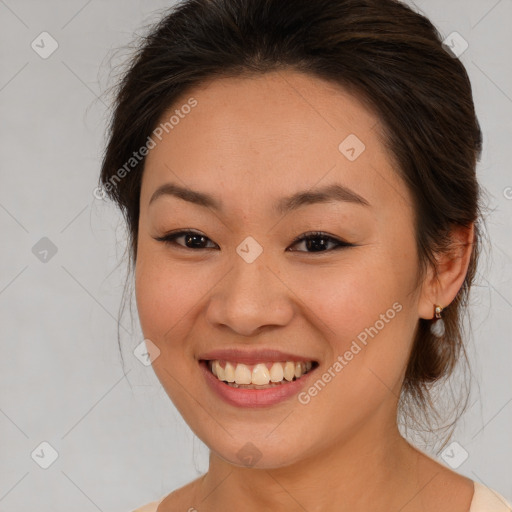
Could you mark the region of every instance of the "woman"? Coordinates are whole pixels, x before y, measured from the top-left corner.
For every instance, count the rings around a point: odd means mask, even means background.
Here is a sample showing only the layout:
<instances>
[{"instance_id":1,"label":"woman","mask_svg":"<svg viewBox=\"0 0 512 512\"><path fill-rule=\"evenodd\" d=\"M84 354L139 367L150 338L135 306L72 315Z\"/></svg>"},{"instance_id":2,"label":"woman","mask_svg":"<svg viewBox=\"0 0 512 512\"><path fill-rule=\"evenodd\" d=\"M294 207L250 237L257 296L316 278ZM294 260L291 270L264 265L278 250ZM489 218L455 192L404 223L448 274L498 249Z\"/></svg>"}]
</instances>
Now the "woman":
<instances>
[{"instance_id":1,"label":"woman","mask_svg":"<svg viewBox=\"0 0 512 512\"><path fill-rule=\"evenodd\" d=\"M209 472L139 511L176 511L260 510L498 512L510 509L502 496L439 463L408 442L399 432L399 418L428 418L430 386L446 379L465 352L460 328L479 255L480 195L475 173L482 142L467 72L427 19L395 0L188 0L177 5L148 35L120 84L101 174L101 186L121 208L128 224L138 312L150 359L161 384L194 433L210 448Z\"/></svg>"}]
</instances>

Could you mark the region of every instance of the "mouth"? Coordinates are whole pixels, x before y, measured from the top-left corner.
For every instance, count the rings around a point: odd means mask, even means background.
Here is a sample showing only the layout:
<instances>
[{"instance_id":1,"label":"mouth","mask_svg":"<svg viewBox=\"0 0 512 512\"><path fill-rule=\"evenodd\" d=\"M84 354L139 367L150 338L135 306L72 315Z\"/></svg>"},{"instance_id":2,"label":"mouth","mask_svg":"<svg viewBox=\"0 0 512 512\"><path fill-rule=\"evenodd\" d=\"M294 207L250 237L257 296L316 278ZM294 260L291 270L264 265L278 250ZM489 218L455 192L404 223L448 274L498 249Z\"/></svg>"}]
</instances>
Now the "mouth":
<instances>
[{"instance_id":1,"label":"mouth","mask_svg":"<svg viewBox=\"0 0 512 512\"><path fill-rule=\"evenodd\" d=\"M203 360L199 361L218 381L232 388L252 390L262 390L277 387L286 386L292 382L299 380L319 366L317 361L264 361L254 364L248 364L241 362L216 359L208 360Z\"/></svg>"},{"instance_id":2,"label":"mouth","mask_svg":"<svg viewBox=\"0 0 512 512\"><path fill-rule=\"evenodd\" d=\"M301 354L281 351L271 347L259 347L251 350L241 347L211 349L208 353L199 354L197 360L206 384L212 394L231 406L246 408L273 406L290 400L309 384L320 369L320 362L313 359L305 353Z\"/></svg>"}]
</instances>

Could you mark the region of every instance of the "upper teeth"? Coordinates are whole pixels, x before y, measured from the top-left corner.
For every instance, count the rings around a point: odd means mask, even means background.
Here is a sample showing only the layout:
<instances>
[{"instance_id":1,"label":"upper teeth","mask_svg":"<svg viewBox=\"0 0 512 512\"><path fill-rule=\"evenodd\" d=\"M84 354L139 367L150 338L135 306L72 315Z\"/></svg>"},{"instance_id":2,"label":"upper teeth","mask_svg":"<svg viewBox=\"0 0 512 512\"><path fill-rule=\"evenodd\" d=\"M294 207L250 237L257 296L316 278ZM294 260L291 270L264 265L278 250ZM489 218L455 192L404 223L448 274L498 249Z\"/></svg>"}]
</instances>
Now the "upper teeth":
<instances>
[{"instance_id":1,"label":"upper teeth","mask_svg":"<svg viewBox=\"0 0 512 512\"><path fill-rule=\"evenodd\" d=\"M312 362L283 362L259 363L253 366L240 363L226 361L223 368L219 360L209 361L210 368L212 372L220 380L242 384L246 384L265 385L271 382L275 383L280 382L284 379L288 381L292 381L294 377L299 378L305 373L310 370L312 366Z\"/></svg>"}]
</instances>

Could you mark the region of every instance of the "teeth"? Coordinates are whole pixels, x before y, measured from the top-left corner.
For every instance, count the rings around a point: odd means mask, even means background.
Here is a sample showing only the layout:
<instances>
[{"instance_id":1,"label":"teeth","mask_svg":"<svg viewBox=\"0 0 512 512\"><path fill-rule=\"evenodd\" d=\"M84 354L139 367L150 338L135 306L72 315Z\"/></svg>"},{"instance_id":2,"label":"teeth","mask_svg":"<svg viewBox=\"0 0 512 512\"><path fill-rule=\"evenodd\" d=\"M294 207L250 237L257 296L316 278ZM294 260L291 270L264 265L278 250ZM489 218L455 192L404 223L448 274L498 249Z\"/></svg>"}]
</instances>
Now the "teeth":
<instances>
[{"instance_id":1,"label":"teeth","mask_svg":"<svg viewBox=\"0 0 512 512\"><path fill-rule=\"evenodd\" d=\"M237 364L235 371L235 382L238 384L251 384L252 376L251 370L244 364ZM225 379L221 379L219 380L223 380Z\"/></svg>"},{"instance_id":2,"label":"teeth","mask_svg":"<svg viewBox=\"0 0 512 512\"><path fill-rule=\"evenodd\" d=\"M220 361L215 361L215 364L216 374L220 381L221 380L225 380L225 371L221 366L219 362Z\"/></svg>"},{"instance_id":3,"label":"teeth","mask_svg":"<svg viewBox=\"0 0 512 512\"><path fill-rule=\"evenodd\" d=\"M284 367L284 378L288 381L292 381L294 376L295 376L295 364L292 362L286 362L285 366Z\"/></svg>"},{"instance_id":4,"label":"teeth","mask_svg":"<svg viewBox=\"0 0 512 512\"><path fill-rule=\"evenodd\" d=\"M282 364L278 363L274 363L271 368L270 371L270 380L273 382L280 382L282 381L284 377L284 373Z\"/></svg>"},{"instance_id":5,"label":"teeth","mask_svg":"<svg viewBox=\"0 0 512 512\"><path fill-rule=\"evenodd\" d=\"M251 383L258 385L264 385L269 383L270 379L270 373L266 365L266 364L262 363L255 365L252 371L252 376Z\"/></svg>"},{"instance_id":6,"label":"teeth","mask_svg":"<svg viewBox=\"0 0 512 512\"><path fill-rule=\"evenodd\" d=\"M225 380L228 382L235 382L235 369L233 366L230 362L226 362L225 369L224 367L225 375Z\"/></svg>"},{"instance_id":7,"label":"teeth","mask_svg":"<svg viewBox=\"0 0 512 512\"><path fill-rule=\"evenodd\" d=\"M284 379L289 382L300 377L311 370L313 364L311 361L305 362L295 362L289 361L285 362L261 363L252 366L241 363L224 362L224 368L219 360L209 361L209 366L212 372L219 380L234 384L232 386L244 385L267 386L274 384L282 383Z\"/></svg>"}]
</instances>

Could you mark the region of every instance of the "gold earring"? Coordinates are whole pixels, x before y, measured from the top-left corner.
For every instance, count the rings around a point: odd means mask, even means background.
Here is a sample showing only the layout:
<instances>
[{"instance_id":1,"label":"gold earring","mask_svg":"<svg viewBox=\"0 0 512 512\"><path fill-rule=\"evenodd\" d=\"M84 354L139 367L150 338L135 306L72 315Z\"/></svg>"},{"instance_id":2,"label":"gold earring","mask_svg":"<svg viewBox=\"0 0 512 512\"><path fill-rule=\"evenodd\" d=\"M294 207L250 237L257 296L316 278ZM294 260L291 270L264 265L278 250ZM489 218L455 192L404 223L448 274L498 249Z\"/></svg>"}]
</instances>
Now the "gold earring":
<instances>
[{"instance_id":1,"label":"gold earring","mask_svg":"<svg viewBox=\"0 0 512 512\"><path fill-rule=\"evenodd\" d=\"M434 316L433 321L430 326L431 333L438 338L442 337L445 333L445 325L443 320L441 314L444 308L440 305L434 304Z\"/></svg>"}]
</instances>

